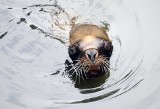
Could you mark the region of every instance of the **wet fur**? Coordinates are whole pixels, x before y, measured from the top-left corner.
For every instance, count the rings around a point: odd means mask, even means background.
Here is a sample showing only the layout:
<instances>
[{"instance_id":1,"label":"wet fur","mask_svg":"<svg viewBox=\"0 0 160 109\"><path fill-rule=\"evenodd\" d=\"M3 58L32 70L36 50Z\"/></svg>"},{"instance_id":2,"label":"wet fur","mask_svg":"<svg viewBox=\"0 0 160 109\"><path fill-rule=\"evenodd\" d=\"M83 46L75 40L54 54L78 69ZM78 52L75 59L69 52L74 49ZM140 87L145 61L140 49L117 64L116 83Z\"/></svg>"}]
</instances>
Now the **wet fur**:
<instances>
[{"instance_id":1,"label":"wet fur","mask_svg":"<svg viewBox=\"0 0 160 109\"><path fill-rule=\"evenodd\" d=\"M104 29L99 27L95 25L87 24L81 24L83 25L78 25L72 28L70 32L70 36L69 41L70 41L70 45L72 45L76 42L82 39L87 36L93 36L103 38L103 39L111 42L105 30Z\"/></svg>"}]
</instances>

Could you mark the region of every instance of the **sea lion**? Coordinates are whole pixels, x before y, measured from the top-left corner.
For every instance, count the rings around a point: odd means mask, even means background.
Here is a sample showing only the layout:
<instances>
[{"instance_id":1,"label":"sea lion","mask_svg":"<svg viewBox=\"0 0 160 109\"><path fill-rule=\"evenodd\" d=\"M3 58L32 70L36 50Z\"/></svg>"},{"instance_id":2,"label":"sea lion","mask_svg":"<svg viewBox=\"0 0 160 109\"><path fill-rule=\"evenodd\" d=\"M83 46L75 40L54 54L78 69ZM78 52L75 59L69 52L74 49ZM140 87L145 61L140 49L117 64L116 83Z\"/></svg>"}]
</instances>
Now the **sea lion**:
<instances>
[{"instance_id":1,"label":"sea lion","mask_svg":"<svg viewBox=\"0 0 160 109\"><path fill-rule=\"evenodd\" d=\"M73 62L72 67L72 69L74 69L75 74L84 79L85 78L97 78L103 76L109 69L109 61L112 54L113 48L112 42L111 41L108 36L108 35L104 29L93 24L81 24L73 27L70 32L69 40L70 44L68 50L69 55Z\"/></svg>"}]
</instances>

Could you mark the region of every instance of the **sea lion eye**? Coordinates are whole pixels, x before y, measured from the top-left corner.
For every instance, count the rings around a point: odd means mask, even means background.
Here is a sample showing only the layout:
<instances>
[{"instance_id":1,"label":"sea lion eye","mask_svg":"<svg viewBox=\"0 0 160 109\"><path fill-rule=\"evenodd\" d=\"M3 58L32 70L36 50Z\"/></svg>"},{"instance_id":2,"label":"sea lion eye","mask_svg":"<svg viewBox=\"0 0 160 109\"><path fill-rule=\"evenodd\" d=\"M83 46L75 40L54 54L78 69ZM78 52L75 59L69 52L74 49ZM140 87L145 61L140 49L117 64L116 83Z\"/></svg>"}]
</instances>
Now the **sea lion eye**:
<instances>
[{"instance_id":1,"label":"sea lion eye","mask_svg":"<svg viewBox=\"0 0 160 109\"><path fill-rule=\"evenodd\" d=\"M104 44L104 48L109 51L111 48L111 42L105 41Z\"/></svg>"},{"instance_id":2,"label":"sea lion eye","mask_svg":"<svg viewBox=\"0 0 160 109\"><path fill-rule=\"evenodd\" d=\"M67 50L70 52L68 53L72 55L76 53L76 47L71 47Z\"/></svg>"}]
</instances>

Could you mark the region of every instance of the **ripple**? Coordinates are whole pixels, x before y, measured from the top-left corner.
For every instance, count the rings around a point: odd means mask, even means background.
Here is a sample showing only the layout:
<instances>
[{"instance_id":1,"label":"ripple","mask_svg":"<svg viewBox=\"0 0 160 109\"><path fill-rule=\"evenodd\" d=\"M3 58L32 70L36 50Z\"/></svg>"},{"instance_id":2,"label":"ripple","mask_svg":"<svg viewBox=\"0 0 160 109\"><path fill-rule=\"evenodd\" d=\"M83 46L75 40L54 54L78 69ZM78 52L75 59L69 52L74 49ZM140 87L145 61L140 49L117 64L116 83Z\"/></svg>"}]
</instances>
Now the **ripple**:
<instances>
[{"instance_id":1,"label":"ripple","mask_svg":"<svg viewBox=\"0 0 160 109\"><path fill-rule=\"evenodd\" d=\"M53 108L70 109L88 108L89 107L94 109L98 107L103 109L107 108L114 109L119 108L128 109L157 109L160 107L159 102L159 88L160 86L159 81L160 73L159 75L160 66L159 62L160 58L159 45L159 31L158 29L160 24L159 19L160 17L158 13L159 7L159 2L155 0L151 1L150 0L146 1L142 0L141 2L137 0L133 1L115 0L116 1L108 0L101 1L95 0L87 0L89 1L79 0L75 1L71 0L55 0L42 1L38 0L32 1L24 1L22 2L17 0L13 1L8 0L6 1L2 0L0 3L0 43L0 58L1 62L0 69L0 104L2 108L7 109L13 108L17 109L21 108L40 109L49 109ZM65 73L65 64L66 60L70 60L67 52L69 31L75 23L93 23L98 25L107 27L109 36L111 38L114 47L113 54L110 61L111 62L111 66L109 78L104 78L101 80L86 81L88 85L77 86L73 80Z\"/></svg>"}]
</instances>

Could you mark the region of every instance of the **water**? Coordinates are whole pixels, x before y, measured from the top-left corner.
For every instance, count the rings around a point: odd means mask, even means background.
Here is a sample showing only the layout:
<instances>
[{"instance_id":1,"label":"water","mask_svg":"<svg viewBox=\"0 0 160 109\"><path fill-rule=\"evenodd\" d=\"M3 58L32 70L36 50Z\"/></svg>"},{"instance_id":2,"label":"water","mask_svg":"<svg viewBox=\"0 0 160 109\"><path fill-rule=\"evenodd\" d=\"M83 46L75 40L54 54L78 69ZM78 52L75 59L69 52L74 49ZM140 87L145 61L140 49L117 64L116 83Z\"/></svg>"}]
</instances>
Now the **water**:
<instances>
[{"instance_id":1,"label":"water","mask_svg":"<svg viewBox=\"0 0 160 109\"><path fill-rule=\"evenodd\" d=\"M0 109L56 109L86 109L90 108L95 109L107 109L105 108L114 109L160 109L160 72L160 47L159 38L160 33L159 29L160 27L159 0L142 0L140 1L136 0L132 1L124 0L105 0L101 1L97 0L62 0L54 1L50 0L46 1L38 0L31 1L9 0L1 0L0 3L0 78ZM113 54L111 58L111 75L104 83L94 88L87 88L83 89L75 87L73 83L64 72L64 63L69 57L67 52L68 40L68 35L71 25L75 23L93 23L99 25L104 25L100 22L106 22L110 24L110 28L109 35L113 42L114 48Z\"/></svg>"}]
</instances>

